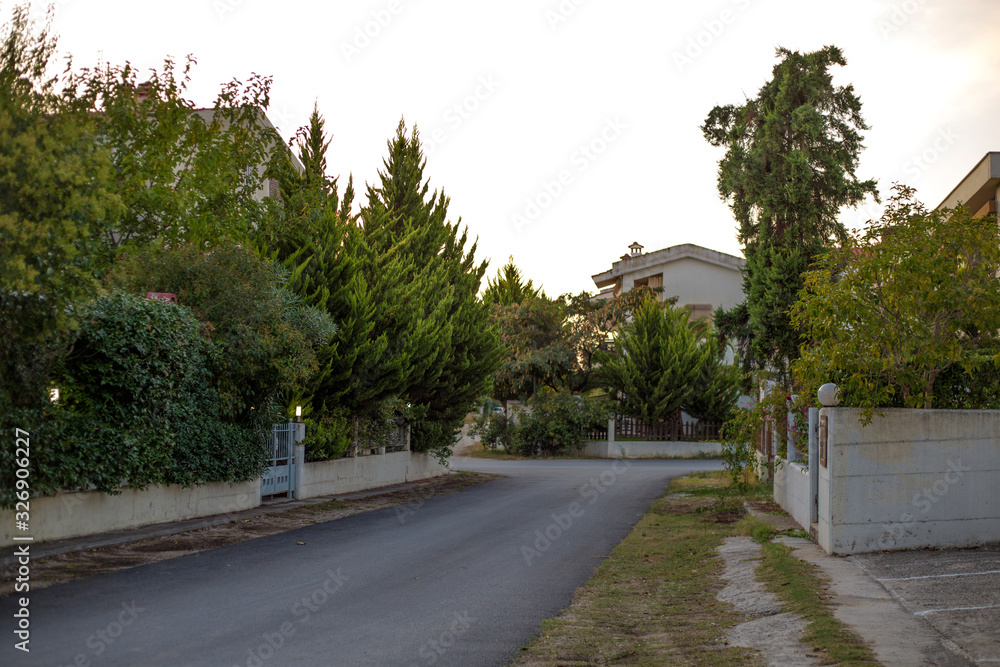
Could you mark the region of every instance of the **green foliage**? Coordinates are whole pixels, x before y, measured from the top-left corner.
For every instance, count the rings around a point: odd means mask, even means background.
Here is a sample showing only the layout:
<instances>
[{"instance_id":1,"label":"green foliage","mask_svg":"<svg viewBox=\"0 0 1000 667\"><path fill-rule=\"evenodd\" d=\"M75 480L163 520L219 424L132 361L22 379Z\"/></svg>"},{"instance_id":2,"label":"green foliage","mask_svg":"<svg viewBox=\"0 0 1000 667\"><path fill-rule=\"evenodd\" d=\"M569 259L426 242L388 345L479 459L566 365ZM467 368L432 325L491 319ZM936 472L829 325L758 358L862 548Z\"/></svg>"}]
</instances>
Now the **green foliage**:
<instances>
[{"instance_id":1,"label":"green foliage","mask_svg":"<svg viewBox=\"0 0 1000 667\"><path fill-rule=\"evenodd\" d=\"M88 254L93 238L119 210L119 200L106 188L110 175L108 149L96 143L94 121L75 94L59 77L49 76L56 44L47 26L36 32L27 5L15 6L0 38L0 254L0 402L24 407L44 405L47 400L46 386L55 366L65 353L72 329L77 325L76 304L90 300L99 287L94 274L99 271Z\"/></svg>"},{"instance_id":2,"label":"green foliage","mask_svg":"<svg viewBox=\"0 0 1000 667\"><path fill-rule=\"evenodd\" d=\"M201 325L189 309L118 292L102 297L85 309L79 335L57 381L61 396L58 404L13 413L13 421L2 419L4 428L20 427L33 432L32 489L42 493L93 486L100 491L119 494L123 482L136 489L152 484L181 484L186 486L213 481L246 481L256 478L263 468L266 451L264 433L223 421L207 361L212 349ZM5 494L13 489L13 465L2 467Z\"/></svg>"},{"instance_id":3,"label":"green foliage","mask_svg":"<svg viewBox=\"0 0 1000 667\"><path fill-rule=\"evenodd\" d=\"M624 325L615 337L615 348L613 353L602 354L599 376L604 387L617 398L622 412L652 424L677 412L687 401L707 351L699 349L695 333L688 323L689 311L668 304L664 306L650 297L635 311L633 320Z\"/></svg>"},{"instance_id":4,"label":"green foliage","mask_svg":"<svg viewBox=\"0 0 1000 667\"><path fill-rule=\"evenodd\" d=\"M585 431L607 424L610 408L609 402L604 399L585 399L564 389L557 391L546 389L534 395L528 403L530 410L519 414L514 443L514 453L525 455L554 455L582 448Z\"/></svg>"},{"instance_id":5,"label":"green foliage","mask_svg":"<svg viewBox=\"0 0 1000 667\"><path fill-rule=\"evenodd\" d=\"M501 412L493 412L485 410L476 416L469 430L470 435L479 439L485 448L492 450L502 449L508 452L516 451L517 421L513 413Z\"/></svg>"},{"instance_id":6,"label":"green foliage","mask_svg":"<svg viewBox=\"0 0 1000 667\"><path fill-rule=\"evenodd\" d=\"M840 387L841 404L864 408L869 419L872 410L901 401L905 407L937 407L937 381L943 372L956 366L972 377L990 367L990 358L1000 347L1000 281L1000 236L994 216L976 219L964 208L928 211L913 198L913 189L898 185L883 218L848 238L843 245L823 255L806 278L801 298L792 311L793 321L805 331L807 343L795 368L796 377L810 394L824 382L835 380ZM948 378L953 394L944 403L967 406L973 399L970 386L963 390L961 376L953 374ZM987 403L996 392L996 386L976 388L976 395Z\"/></svg>"},{"instance_id":7,"label":"green foliage","mask_svg":"<svg viewBox=\"0 0 1000 667\"><path fill-rule=\"evenodd\" d=\"M772 80L763 85L757 96L741 106L728 105L712 108L701 130L711 145L726 147L726 154L719 164L718 187L721 198L727 200L739 225L739 236L747 262L744 269L744 292L747 300L727 317L716 318L726 340L734 340L744 372L767 368L777 371L783 383L788 384L788 364L797 357L800 333L786 315L801 286L801 275L815 255L832 240L843 238L845 231L837 219L841 207L859 205L869 194L878 198L874 180L858 181L855 174L862 145L860 131L868 129L861 115L861 103L851 86L833 86L830 68L847 64L840 49L830 46L805 55L781 48L776 51L781 60L774 68Z\"/></svg>"},{"instance_id":8,"label":"green foliage","mask_svg":"<svg viewBox=\"0 0 1000 667\"><path fill-rule=\"evenodd\" d=\"M318 343L333 327L327 315L317 310L304 315L299 299L282 286L284 276L275 265L258 260L250 250L236 246L225 246L206 253L189 245L167 249L151 249L123 255L106 280L111 287L133 293L168 292L177 294L179 303L190 308L206 327L214 344L211 365L224 417L237 423L266 428L280 418L281 399L306 383L317 367L314 343ZM298 327L309 319L308 334Z\"/></svg>"},{"instance_id":9,"label":"green foliage","mask_svg":"<svg viewBox=\"0 0 1000 667\"><path fill-rule=\"evenodd\" d=\"M476 299L487 264L475 264L475 242L466 253L467 233L447 221L448 198L441 192L430 193L423 174L425 163L416 129L408 136L401 120L395 136L388 143L389 153L377 184L368 187L368 203L362 212L366 251L363 266L374 307L374 330L386 343L387 354L379 359L364 359L360 377L367 379L372 400L397 396L414 405L413 445L416 450L442 450L452 444L463 419L486 388L490 376L499 363L500 349L485 306Z\"/></svg>"},{"instance_id":10,"label":"green foliage","mask_svg":"<svg viewBox=\"0 0 1000 667\"><path fill-rule=\"evenodd\" d=\"M693 384L691 393L681 407L691 416L701 421L716 422L726 422L731 415L741 392L742 378L739 368L725 361L725 350L714 331L709 327L699 345L702 351L702 361L699 367L698 375Z\"/></svg>"},{"instance_id":11,"label":"green foliage","mask_svg":"<svg viewBox=\"0 0 1000 667\"><path fill-rule=\"evenodd\" d=\"M500 400L527 399L542 387L557 389L565 387L572 392L586 392L599 386L596 377L599 352L607 348L613 332L625 323L635 308L648 298L656 298L654 291L646 287L639 287L610 300L594 300L588 291L575 295L565 294L552 300L543 294L506 306L494 303L491 314L506 353L504 361L494 375L492 385L492 396Z\"/></svg>"},{"instance_id":12,"label":"green foliage","mask_svg":"<svg viewBox=\"0 0 1000 667\"><path fill-rule=\"evenodd\" d=\"M539 297L541 293L541 289L533 287L531 279L524 283L520 271L515 264L512 255L505 266L499 271L494 279L487 279L487 287L482 294L482 302L488 305L510 306L521 303L528 299Z\"/></svg>"},{"instance_id":13,"label":"green foliage","mask_svg":"<svg viewBox=\"0 0 1000 667\"><path fill-rule=\"evenodd\" d=\"M111 188L125 206L123 214L101 234L105 246L112 249L125 245L144 246L158 240L172 245L187 241L203 248L245 240L262 219L266 206L255 198L262 185L266 166L283 142L263 116L269 103L270 78L254 75L245 83L234 80L223 85L211 109L197 109L185 97L194 60L190 55L181 69L168 57L162 71L151 70L148 80L140 84L131 65L120 67L108 64L82 71L73 77L73 85L92 107L101 145L110 150L114 177Z\"/></svg>"},{"instance_id":14,"label":"green foliage","mask_svg":"<svg viewBox=\"0 0 1000 667\"><path fill-rule=\"evenodd\" d=\"M320 417L313 419L304 419L306 426L306 437L302 443L305 447L306 462L338 459L348 452L351 446L351 437L353 430L352 421L346 410L327 410Z\"/></svg>"}]
</instances>

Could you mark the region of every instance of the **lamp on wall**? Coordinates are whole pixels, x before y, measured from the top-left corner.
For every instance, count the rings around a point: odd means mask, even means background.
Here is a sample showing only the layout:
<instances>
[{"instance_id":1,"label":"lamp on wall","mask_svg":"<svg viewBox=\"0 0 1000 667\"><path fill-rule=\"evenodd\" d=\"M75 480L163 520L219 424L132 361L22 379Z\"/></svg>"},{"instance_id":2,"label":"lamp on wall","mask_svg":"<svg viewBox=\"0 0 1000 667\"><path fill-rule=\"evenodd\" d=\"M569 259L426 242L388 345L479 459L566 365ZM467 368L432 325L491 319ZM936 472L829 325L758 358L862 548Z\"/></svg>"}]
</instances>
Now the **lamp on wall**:
<instances>
[{"instance_id":1,"label":"lamp on wall","mask_svg":"<svg viewBox=\"0 0 1000 667\"><path fill-rule=\"evenodd\" d=\"M301 405L297 405L295 409L295 415L296 421L301 421L302 412L302 408Z\"/></svg>"}]
</instances>

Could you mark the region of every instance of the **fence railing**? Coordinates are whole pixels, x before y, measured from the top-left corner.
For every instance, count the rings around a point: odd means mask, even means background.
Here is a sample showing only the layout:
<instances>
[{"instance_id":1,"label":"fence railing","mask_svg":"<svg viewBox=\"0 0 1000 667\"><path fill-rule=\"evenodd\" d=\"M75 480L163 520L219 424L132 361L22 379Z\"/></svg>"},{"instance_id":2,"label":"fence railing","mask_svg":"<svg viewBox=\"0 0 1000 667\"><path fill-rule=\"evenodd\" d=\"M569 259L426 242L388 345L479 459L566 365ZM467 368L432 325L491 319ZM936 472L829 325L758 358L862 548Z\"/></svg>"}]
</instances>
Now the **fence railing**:
<instances>
[{"instance_id":1,"label":"fence railing","mask_svg":"<svg viewBox=\"0 0 1000 667\"><path fill-rule=\"evenodd\" d=\"M718 441L722 423L700 421L684 423L679 414L664 420L652 424L648 424L637 418L621 415L614 415L614 440L675 441L694 441L705 440ZM608 440L608 427L601 426L585 431L585 440Z\"/></svg>"}]
</instances>

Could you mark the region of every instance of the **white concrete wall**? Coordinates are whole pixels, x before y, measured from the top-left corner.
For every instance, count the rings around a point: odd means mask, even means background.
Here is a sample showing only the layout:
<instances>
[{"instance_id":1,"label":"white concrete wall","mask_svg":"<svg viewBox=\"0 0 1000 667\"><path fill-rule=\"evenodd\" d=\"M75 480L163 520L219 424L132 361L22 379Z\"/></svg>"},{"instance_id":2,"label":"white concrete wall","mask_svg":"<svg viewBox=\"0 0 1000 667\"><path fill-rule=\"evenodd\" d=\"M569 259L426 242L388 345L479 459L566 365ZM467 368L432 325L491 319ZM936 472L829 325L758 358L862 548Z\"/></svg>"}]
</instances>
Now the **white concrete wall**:
<instances>
[{"instance_id":1,"label":"white concrete wall","mask_svg":"<svg viewBox=\"0 0 1000 667\"><path fill-rule=\"evenodd\" d=\"M810 531L812 498L809 470L799 463L782 461L776 458L775 463L773 495L775 502L791 515L804 530Z\"/></svg>"},{"instance_id":2,"label":"white concrete wall","mask_svg":"<svg viewBox=\"0 0 1000 667\"><path fill-rule=\"evenodd\" d=\"M615 441L610 443L604 440L597 441L585 441L581 454L585 456L608 458L642 459L647 458L689 458L703 456L721 457L722 453L721 443L715 442L653 441Z\"/></svg>"},{"instance_id":3,"label":"white concrete wall","mask_svg":"<svg viewBox=\"0 0 1000 667\"><path fill-rule=\"evenodd\" d=\"M187 488L176 486L152 486L145 490L123 489L122 493L114 496L96 491L75 492L32 498L30 502L30 531L19 535L30 535L35 543L130 529L148 525L239 511L256 507L260 504L260 480L239 484L213 483ZM13 511L0 510L0 544L5 546L14 544L15 524Z\"/></svg>"},{"instance_id":4,"label":"white concrete wall","mask_svg":"<svg viewBox=\"0 0 1000 667\"><path fill-rule=\"evenodd\" d=\"M426 479L448 473L448 469L430 455L406 451L370 456L365 456L328 461L305 463L302 470L301 483L295 495L299 498L305 498L346 493Z\"/></svg>"},{"instance_id":5,"label":"white concrete wall","mask_svg":"<svg viewBox=\"0 0 1000 667\"><path fill-rule=\"evenodd\" d=\"M859 421L860 410L848 408L825 408L819 412L829 418L828 466L819 470L818 541L828 553L845 554L930 547L971 547L1000 541L1000 411L891 409L864 428Z\"/></svg>"}]
</instances>

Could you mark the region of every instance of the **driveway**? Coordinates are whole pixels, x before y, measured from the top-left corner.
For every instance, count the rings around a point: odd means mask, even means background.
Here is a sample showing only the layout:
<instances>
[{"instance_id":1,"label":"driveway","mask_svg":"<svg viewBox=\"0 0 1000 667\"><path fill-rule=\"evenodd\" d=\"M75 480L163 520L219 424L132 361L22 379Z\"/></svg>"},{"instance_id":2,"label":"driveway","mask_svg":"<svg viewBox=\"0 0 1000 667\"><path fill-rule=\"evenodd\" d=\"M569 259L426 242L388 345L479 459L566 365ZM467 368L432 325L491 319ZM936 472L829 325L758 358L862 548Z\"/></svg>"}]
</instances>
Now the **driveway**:
<instances>
[{"instance_id":1,"label":"driveway","mask_svg":"<svg viewBox=\"0 0 1000 667\"><path fill-rule=\"evenodd\" d=\"M977 664L1000 664L1000 547L985 547L977 549L953 550L930 550L868 554L850 557L865 571L881 584L911 613L925 621L958 647L960 652Z\"/></svg>"},{"instance_id":2,"label":"driveway","mask_svg":"<svg viewBox=\"0 0 1000 667\"><path fill-rule=\"evenodd\" d=\"M140 567L28 593L30 617L30 654L14 649L10 632L0 649L0 664L9 665L378 665L501 665L539 629L540 621L559 612L675 476L721 467L714 461L564 461L508 462L456 459L454 468L503 474L503 478L462 491ZM0 599L0 615L9 620L19 607L16 596Z\"/></svg>"}]
</instances>

